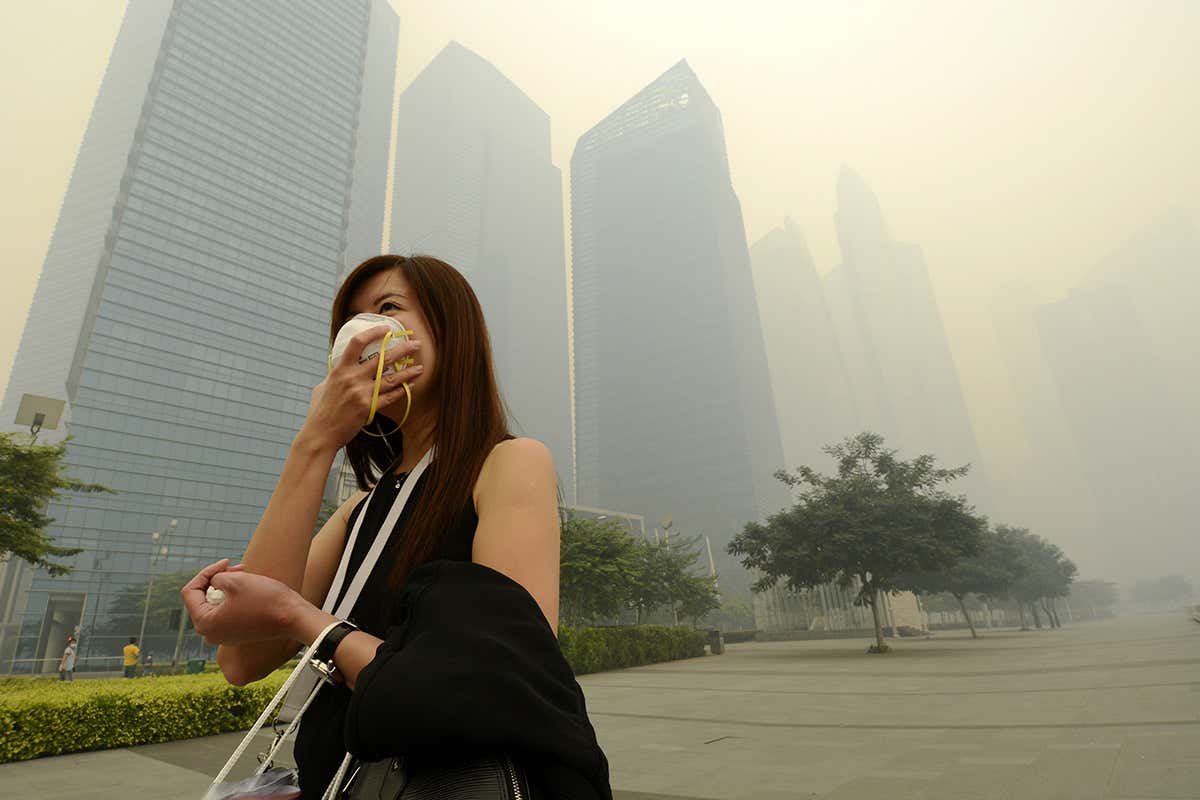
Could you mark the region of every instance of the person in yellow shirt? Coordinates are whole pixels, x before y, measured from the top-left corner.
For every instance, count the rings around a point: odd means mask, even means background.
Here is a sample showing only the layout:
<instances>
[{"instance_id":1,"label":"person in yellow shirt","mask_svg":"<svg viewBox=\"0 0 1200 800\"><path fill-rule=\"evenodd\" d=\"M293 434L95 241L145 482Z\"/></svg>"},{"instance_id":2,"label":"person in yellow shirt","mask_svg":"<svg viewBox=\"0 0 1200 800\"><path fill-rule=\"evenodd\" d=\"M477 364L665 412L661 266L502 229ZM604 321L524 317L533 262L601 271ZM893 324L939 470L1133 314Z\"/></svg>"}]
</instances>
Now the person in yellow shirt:
<instances>
[{"instance_id":1,"label":"person in yellow shirt","mask_svg":"<svg viewBox=\"0 0 1200 800\"><path fill-rule=\"evenodd\" d=\"M136 669L140 653L140 649L137 644L137 637L131 637L128 644L123 649L123 655L124 675L127 679L136 677Z\"/></svg>"}]
</instances>

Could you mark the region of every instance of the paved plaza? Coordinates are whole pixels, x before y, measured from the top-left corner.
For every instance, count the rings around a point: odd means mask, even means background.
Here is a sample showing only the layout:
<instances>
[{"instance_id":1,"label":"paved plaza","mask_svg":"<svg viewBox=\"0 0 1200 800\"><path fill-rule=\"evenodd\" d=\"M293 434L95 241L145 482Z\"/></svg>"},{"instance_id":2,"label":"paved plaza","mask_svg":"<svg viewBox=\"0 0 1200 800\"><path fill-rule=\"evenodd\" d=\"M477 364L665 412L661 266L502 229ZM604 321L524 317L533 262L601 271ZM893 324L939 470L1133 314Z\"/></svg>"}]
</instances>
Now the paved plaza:
<instances>
[{"instance_id":1,"label":"paved plaza","mask_svg":"<svg viewBox=\"0 0 1200 800\"><path fill-rule=\"evenodd\" d=\"M1102 800L1200 799L1200 626L1182 614L1132 617L1105 622L1069 625L1060 631L985 631L977 642L958 632L898 641L888 656L866 656L867 640L738 644L721 656L581 677L598 735L610 759L617 800L684 800L688 798L828 798L832 800ZM66 756L0 766L0 796L43 799L198 798L239 737L231 735L122 750Z\"/></svg>"}]
</instances>

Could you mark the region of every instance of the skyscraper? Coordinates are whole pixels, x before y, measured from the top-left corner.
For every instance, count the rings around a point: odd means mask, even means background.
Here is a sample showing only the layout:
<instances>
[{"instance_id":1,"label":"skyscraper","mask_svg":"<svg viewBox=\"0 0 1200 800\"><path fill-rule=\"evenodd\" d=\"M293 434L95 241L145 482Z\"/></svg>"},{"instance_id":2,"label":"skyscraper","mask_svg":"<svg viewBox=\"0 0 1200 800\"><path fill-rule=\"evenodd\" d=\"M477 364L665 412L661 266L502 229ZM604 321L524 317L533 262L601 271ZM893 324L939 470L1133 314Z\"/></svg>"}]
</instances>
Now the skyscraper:
<instances>
[{"instance_id":1,"label":"skyscraper","mask_svg":"<svg viewBox=\"0 0 1200 800\"><path fill-rule=\"evenodd\" d=\"M1095 500L1089 480L1034 320L1035 305L1028 287L1010 284L997 291L991 308L998 339L1005 344L1000 353L1009 375L1025 441L1010 443L1011 460L1005 476L992 475L997 493L1004 491L1005 522L1032 528L1036 532L1050 537L1077 561L1083 575L1093 575L1100 562L1100 549L1095 547Z\"/></svg>"},{"instance_id":2,"label":"skyscraper","mask_svg":"<svg viewBox=\"0 0 1200 800\"><path fill-rule=\"evenodd\" d=\"M572 223L577 484L580 504L631 510L656 520L670 512L679 531L709 535L717 551L747 522L786 506L788 491L771 475L784 465L740 207L730 182L720 112L687 63L680 61L580 138L572 159Z\"/></svg>"},{"instance_id":3,"label":"skyscraper","mask_svg":"<svg viewBox=\"0 0 1200 800\"><path fill-rule=\"evenodd\" d=\"M550 122L546 113L489 62L454 41L440 52L399 96L390 249L398 253L428 253L447 260L467 277L478 295L488 323L500 385L517 431L544 441L553 453L567 501L571 502L572 459L567 301L561 172L550 160Z\"/></svg>"},{"instance_id":4,"label":"skyscraper","mask_svg":"<svg viewBox=\"0 0 1200 800\"><path fill-rule=\"evenodd\" d=\"M842 351L815 265L798 226L788 218L782 227L772 230L751 247L755 284L784 454L791 469L801 465L815 466L824 459L820 448L858 433L857 406L848 383Z\"/></svg>"},{"instance_id":5,"label":"skyscraper","mask_svg":"<svg viewBox=\"0 0 1200 800\"><path fill-rule=\"evenodd\" d=\"M1200 287L1200 232L1184 214L1174 213L1149 226L1099 264L1065 299L1043 306L1034 313L1040 339L1096 505L1098 537L1105 545L1088 560L1115 578L1152 577L1176 570L1179 564L1194 563L1198 555L1196 519L1200 512L1195 486L1195 464L1200 455L1196 402L1200 386L1200 342L1194 320L1194 299Z\"/></svg>"},{"instance_id":6,"label":"skyscraper","mask_svg":"<svg viewBox=\"0 0 1200 800\"><path fill-rule=\"evenodd\" d=\"M990 493L982 461L923 256L918 247L893 240L876 198L859 176L843 166L838 181L839 208L835 218L843 262L826 280L829 301L848 362L848 369L863 428L883 434L886 444L909 458L925 453L934 454L942 466L972 465L969 475L949 488L964 493L983 511L990 505Z\"/></svg>"},{"instance_id":7,"label":"skyscraper","mask_svg":"<svg viewBox=\"0 0 1200 800\"><path fill-rule=\"evenodd\" d=\"M342 0L330 3L130 0L74 167L2 406L6 423L26 392L67 400L70 436L67 463L74 477L109 485L117 494L61 497L50 505L51 533L60 544L83 548L69 577L35 576L25 603L15 605L0 654L19 670L41 670L75 626L82 628L81 661L118 654L123 640L145 627L147 651L171 657L183 620L176 602L151 600L147 577L156 573L155 599L171 575L191 573L204 563L241 553L275 484L292 438L306 413L310 390L324 374L329 306L339 270L347 259L379 251L384 193L370 178L384 173L398 21L385 0Z\"/></svg>"}]
</instances>

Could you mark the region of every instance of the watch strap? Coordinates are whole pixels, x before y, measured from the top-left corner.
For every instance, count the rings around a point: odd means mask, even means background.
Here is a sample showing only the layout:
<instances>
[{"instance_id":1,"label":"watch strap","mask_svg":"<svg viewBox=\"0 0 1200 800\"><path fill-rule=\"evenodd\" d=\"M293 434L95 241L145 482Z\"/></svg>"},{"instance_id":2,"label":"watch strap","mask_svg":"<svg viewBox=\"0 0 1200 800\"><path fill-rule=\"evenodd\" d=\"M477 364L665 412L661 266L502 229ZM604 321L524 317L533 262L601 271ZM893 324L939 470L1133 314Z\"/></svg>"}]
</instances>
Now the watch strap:
<instances>
[{"instance_id":1,"label":"watch strap","mask_svg":"<svg viewBox=\"0 0 1200 800\"><path fill-rule=\"evenodd\" d=\"M334 656L339 645L344 638L352 632L358 630L354 624L343 620L334 626L319 643L313 655L310 663L325 679L332 679L335 670Z\"/></svg>"}]
</instances>

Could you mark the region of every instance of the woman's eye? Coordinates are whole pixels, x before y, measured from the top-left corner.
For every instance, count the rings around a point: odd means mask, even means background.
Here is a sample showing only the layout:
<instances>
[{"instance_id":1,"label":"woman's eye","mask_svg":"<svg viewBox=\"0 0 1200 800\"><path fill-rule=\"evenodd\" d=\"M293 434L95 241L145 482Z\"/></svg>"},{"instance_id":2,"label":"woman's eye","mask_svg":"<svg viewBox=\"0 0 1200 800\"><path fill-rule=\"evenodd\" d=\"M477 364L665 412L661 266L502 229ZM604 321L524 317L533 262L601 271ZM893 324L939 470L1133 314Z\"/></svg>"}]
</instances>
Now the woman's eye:
<instances>
[{"instance_id":1,"label":"woman's eye","mask_svg":"<svg viewBox=\"0 0 1200 800\"><path fill-rule=\"evenodd\" d=\"M382 304L380 309L380 313L386 313L390 310L393 311L397 311L401 310L399 306L389 301Z\"/></svg>"}]
</instances>

